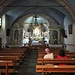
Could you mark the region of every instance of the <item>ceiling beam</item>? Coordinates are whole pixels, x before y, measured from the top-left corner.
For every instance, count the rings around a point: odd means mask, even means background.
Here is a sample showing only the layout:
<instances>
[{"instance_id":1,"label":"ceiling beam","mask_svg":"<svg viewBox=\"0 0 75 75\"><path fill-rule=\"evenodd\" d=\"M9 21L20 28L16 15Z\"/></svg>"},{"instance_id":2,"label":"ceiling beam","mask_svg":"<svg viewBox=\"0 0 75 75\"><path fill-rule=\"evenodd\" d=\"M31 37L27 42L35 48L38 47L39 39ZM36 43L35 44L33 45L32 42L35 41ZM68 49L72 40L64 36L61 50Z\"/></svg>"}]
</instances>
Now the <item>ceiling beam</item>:
<instances>
[{"instance_id":1,"label":"ceiling beam","mask_svg":"<svg viewBox=\"0 0 75 75\"><path fill-rule=\"evenodd\" d=\"M55 5L43 6L34 5L30 6L20 6L22 5L18 6L19 5L15 6L1 6L4 7L41 7L45 8L56 7L64 7L66 6L59 5Z\"/></svg>"}]
</instances>

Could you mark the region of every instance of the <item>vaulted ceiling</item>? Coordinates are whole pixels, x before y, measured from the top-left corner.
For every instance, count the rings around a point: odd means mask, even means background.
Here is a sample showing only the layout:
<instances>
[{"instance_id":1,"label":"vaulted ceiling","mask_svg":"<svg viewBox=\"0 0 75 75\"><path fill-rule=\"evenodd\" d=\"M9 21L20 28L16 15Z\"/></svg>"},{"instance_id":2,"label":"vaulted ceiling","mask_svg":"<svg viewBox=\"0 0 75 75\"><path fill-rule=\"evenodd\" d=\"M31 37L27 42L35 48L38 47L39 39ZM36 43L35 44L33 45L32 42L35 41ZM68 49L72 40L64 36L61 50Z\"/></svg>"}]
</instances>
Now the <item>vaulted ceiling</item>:
<instances>
[{"instance_id":1,"label":"vaulted ceiling","mask_svg":"<svg viewBox=\"0 0 75 75\"><path fill-rule=\"evenodd\" d=\"M65 17L72 22L75 18L75 3L74 5L75 1L75 0L0 0L0 17L4 14L6 14L8 18L10 26L11 25L15 22L15 21L23 16L27 15L28 14L37 14L35 13L39 14L43 14L47 15L55 20L58 24L63 25L63 22Z\"/></svg>"}]
</instances>

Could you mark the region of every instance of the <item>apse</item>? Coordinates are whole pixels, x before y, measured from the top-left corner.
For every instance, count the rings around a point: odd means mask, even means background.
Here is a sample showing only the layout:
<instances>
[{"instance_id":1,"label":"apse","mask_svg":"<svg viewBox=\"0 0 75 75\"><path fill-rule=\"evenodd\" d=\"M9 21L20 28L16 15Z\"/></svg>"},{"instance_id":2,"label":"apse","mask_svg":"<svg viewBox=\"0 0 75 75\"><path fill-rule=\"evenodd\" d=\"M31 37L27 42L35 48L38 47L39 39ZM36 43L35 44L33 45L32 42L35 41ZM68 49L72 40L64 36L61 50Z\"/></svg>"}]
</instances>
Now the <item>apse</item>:
<instances>
[{"instance_id":1,"label":"apse","mask_svg":"<svg viewBox=\"0 0 75 75\"><path fill-rule=\"evenodd\" d=\"M42 32L43 33L49 31L49 26L48 28L49 24L48 21L42 17L37 14L36 14L34 15L33 15L27 18L24 22L23 32L24 36L23 34L23 40L26 40L27 41L30 37L31 41L37 40L35 41L39 41L42 40L43 36ZM22 42L25 43L25 42L26 41ZM47 37L46 39L48 39Z\"/></svg>"}]
</instances>

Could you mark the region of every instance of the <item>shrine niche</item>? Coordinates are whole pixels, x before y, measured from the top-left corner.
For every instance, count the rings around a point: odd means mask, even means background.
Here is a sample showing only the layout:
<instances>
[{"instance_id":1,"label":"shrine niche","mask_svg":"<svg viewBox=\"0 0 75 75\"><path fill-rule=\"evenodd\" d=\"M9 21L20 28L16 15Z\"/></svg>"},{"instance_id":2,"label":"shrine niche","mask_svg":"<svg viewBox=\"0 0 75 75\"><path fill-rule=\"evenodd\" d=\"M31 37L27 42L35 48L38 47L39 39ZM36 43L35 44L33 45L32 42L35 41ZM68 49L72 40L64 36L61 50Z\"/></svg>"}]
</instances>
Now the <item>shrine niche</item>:
<instances>
[{"instance_id":1,"label":"shrine niche","mask_svg":"<svg viewBox=\"0 0 75 75\"><path fill-rule=\"evenodd\" d=\"M14 38L15 42L18 42L19 38L19 32L20 31L16 30L14 32Z\"/></svg>"},{"instance_id":2,"label":"shrine niche","mask_svg":"<svg viewBox=\"0 0 75 75\"><path fill-rule=\"evenodd\" d=\"M19 23L15 23L12 27L11 32L11 42L14 44L20 44L21 42L22 36L21 38L22 34L22 29Z\"/></svg>"},{"instance_id":3,"label":"shrine niche","mask_svg":"<svg viewBox=\"0 0 75 75\"><path fill-rule=\"evenodd\" d=\"M36 27L33 31L33 35L36 36L38 36L39 38L40 34L40 30L37 28Z\"/></svg>"},{"instance_id":4,"label":"shrine niche","mask_svg":"<svg viewBox=\"0 0 75 75\"><path fill-rule=\"evenodd\" d=\"M57 30L53 30L52 34L53 40L53 44L58 44L58 31Z\"/></svg>"},{"instance_id":5,"label":"shrine niche","mask_svg":"<svg viewBox=\"0 0 75 75\"><path fill-rule=\"evenodd\" d=\"M53 39L58 39L58 31L54 30L53 29L52 35Z\"/></svg>"}]
</instances>

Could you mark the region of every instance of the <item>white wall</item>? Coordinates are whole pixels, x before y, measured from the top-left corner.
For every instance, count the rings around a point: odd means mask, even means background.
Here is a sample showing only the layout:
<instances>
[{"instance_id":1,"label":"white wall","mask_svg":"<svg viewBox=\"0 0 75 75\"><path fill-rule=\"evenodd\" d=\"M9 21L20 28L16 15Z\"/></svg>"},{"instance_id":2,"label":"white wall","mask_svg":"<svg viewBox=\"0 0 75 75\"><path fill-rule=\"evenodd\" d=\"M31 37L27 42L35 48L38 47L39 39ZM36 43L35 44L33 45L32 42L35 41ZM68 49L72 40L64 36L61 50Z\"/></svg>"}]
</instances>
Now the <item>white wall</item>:
<instances>
[{"instance_id":1,"label":"white wall","mask_svg":"<svg viewBox=\"0 0 75 75\"><path fill-rule=\"evenodd\" d=\"M74 24L72 22L69 22L71 21L66 18L64 20L64 27L66 31L67 37L68 38L64 38L64 43L67 44L68 44L66 48L66 50L69 50L70 52L75 51L75 47L73 46L71 46L75 44L74 37L75 33L69 34L68 27L71 23L72 25ZM73 29L75 29L75 25L73 27Z\"/></svg>"},{"instance_id":2,"label":"white wall","mask_svg":"<svg viewBox=\"0 0 75 75\"><path fill-rule=\"evenodd\" d=\"M2 18L2 24L0 34L0 38L2 38L2 44L6 44L6 32L5 19L5 15L3 15Z\"/></svg>"},{"instance_id":3,"label":"white wall","mask_svg":"<svg viewBox=\"0 0 75 75\"><path fill-rule=\"evenodd\" d=\"M6 15L5 16L5 23L6 29L10 29L9 19L8 19ZM9 36L6 36L6 44L9 44L11 42L10 38L10 34Z\"/></svg>"}]
</instances>

